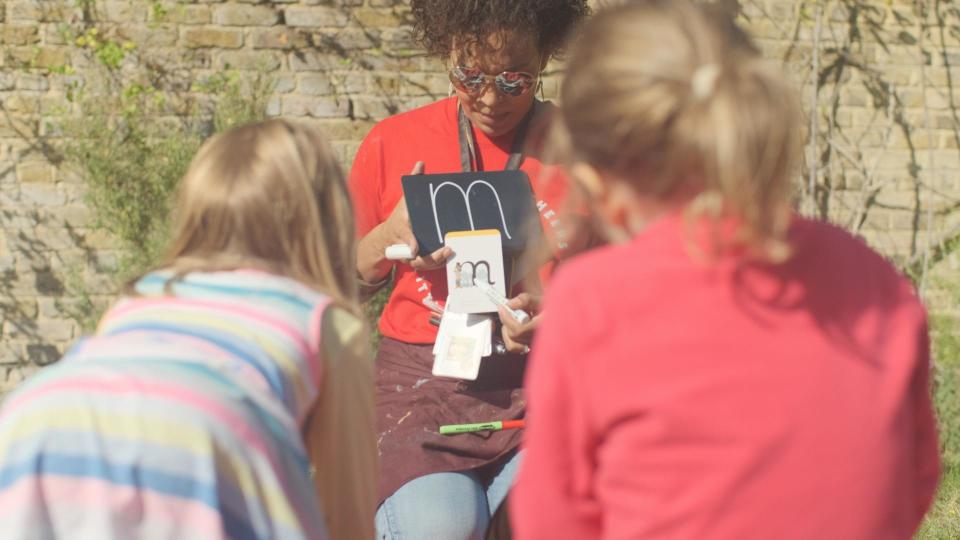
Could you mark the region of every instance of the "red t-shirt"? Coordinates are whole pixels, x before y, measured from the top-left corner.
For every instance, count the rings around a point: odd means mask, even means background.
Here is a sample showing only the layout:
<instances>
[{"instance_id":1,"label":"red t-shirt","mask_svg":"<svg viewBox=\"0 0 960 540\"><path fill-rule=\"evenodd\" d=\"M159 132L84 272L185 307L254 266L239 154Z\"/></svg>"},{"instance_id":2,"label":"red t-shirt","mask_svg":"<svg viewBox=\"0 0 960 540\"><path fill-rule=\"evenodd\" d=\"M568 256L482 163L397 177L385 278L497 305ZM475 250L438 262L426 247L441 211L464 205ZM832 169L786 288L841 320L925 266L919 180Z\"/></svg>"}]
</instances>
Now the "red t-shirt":
<instances>
[{"instance_id":1,"label":"red t-shirt","mask_svg":"<svg viewBox=\"0 0 960 540\"><path fill-rule=\"evenodd\" d=\"M928 385L929 355L925 313L910 284L866 245L831 225L797 218L789 234L796 255L783 266L752 264L731 256L710 267L694 261L687 251L682 220L675 215L651 225L630 244L605 248L568 262L553 279L527 373L528 411L524 440L525 456L510 501L516 539L797 539L878 540L911 538L935 494L939 467L938 447Z\"/></svg>"},{"instance_id":2,"label":"red t-shirt","mask_svg":"<svg viewBox=\"0 0 960 540\"><path fill-rule=\"evenodd\" d=\"M461 172L460 149L458 138L456 98L449 98L385 119L375 126L361 144L350 173L349 183L356 215L358 237L362 237L387 219L402 196L401 177L410 173L417 161L424 161L426 174ZM409 265L397 263L395 287L380 319L379 328L383 335L408 343L434 343L438 329L429 322L431 311L422 302L429 295L442 306L447 295L446 274L443 268L417 273ZM544 230L549 236L558 229L557 207L566 191L566 183L555 167L543 165L535 153L527 153L520 169L529 176ZM484 170L504 170L513 140L513 132L493 140L475 129L473 131Z\"/></svg>"}]
</instances>

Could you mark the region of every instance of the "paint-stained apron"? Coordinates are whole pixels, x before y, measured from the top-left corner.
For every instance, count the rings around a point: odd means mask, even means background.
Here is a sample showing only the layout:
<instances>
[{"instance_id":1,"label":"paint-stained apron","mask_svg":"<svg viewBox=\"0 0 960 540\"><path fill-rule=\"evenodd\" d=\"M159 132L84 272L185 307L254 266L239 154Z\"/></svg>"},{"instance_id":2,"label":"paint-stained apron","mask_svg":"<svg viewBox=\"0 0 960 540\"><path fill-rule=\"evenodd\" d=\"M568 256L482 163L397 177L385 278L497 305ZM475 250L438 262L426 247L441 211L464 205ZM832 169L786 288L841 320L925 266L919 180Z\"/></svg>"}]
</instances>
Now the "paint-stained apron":
<instances>
[{"instance_id":1,"label":"paint-stained apron","mask_svg":"<svg viewBox=\"0 0 960 540\"><path fill-rule=\"evenodd\" d=\"M440 425L523 418L526 402L521 388L526 362L524 355L494 355L483 359L477 381L467 381L434 377L431 373L433 360L432 345L409 344L385 337L381 342L376 361L377 374L376 381L378 432L378 447L381 462L378 505L404 484L416 478L432 473L475 470L482 476L518 447L523 430L511 430L443 436L437 432Z\"/></svg>"}]
</instances>

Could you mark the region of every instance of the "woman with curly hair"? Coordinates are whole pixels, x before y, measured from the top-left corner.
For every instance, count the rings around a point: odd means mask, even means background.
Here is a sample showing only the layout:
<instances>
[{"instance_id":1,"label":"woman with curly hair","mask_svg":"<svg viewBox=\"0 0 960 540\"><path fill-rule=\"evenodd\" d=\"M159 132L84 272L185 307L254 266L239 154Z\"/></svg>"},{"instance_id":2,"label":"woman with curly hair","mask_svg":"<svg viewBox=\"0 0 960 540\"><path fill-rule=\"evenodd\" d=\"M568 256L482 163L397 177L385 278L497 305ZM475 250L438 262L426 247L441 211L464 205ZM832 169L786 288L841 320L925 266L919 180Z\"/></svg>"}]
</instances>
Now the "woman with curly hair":
<instances>
[{"instance_id":1,"label":"woman with curly hair","mask_svg":"<svg viewBox=\"0 0 960 540\"><path fill-rule=\"evenodd\" d=\"M400 184L404 174L519 169L529 176L545 232L550 236L558 226L555 210L563 194L563 182L544 181L554 170L542 163L531 134L541 132L548 106L535 99L542 72L550 59L559 52L569 31L590 11L585 0L411 0L416 35L428 51L448 64L452 97L388 118L375 126L361 144L349 178L358 222L358 275L368 294L378 290L394 274L395 286L378 323L383 337L377 357L378 441L382 469L377 518L378 538L453 539L481 537L491 514L507 494L517 464L518 430L444 437L437 433L438 425L524 417L525 401L521 389L528 347L539 316L522 325L501 316L503 340L508 353L485 357L478 379L471 382L432 377L431 372L437 329L431 322L447 295L445 263L452 253L445 247L431 254L397 262L385 258L385 247L403 243L418 253ZM537 305L533 296L513 290L512 306L535 313ZM548 273L553 261L548 261L540 273Z\"/></svg>"}]
</instances>

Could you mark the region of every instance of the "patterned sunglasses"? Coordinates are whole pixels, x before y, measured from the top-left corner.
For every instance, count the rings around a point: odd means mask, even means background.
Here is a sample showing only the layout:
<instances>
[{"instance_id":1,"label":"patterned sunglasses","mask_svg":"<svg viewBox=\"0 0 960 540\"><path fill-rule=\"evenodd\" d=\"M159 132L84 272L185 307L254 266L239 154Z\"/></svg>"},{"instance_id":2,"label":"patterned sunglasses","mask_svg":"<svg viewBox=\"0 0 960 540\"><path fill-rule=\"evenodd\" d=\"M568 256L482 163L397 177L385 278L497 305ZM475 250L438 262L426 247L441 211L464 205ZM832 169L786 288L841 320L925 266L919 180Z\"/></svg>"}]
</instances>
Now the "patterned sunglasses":
<instances>
[{"instance_id":1,"label":"patterned sunglasses","mask_svg":"<svg viewBox=\"0 0 960 540\"><path fill-rule=\"evenodd\" d=\"M449 71L449 79L456 89L470 95L480 95L489 86L491 78L499 91L506 96L517 97L524 95L532 88L536 80L536 76L526 72L512 71L505 71L495 76L487 75L477 68L470 68L458 65Z\"/></svg>"}]
</instances>

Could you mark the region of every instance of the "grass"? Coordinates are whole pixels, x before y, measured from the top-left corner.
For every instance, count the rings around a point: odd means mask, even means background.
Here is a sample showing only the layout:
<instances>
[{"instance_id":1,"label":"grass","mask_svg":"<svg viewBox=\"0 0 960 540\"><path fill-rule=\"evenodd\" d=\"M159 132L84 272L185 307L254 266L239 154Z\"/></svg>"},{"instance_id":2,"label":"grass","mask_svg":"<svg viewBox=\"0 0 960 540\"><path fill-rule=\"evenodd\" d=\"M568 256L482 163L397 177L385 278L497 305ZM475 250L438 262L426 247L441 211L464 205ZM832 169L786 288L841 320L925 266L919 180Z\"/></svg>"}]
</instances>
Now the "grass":
<instances>
[{"instance_id":1,"label":"grass","mask_svg":"<svg viewBox=\"0 0 960 540\"><path fill-rule=\"evenodd\" d=\"M939 419L943 466L943 472L937 498L916 538L920 540L951 540L960 538L960 320L950 316L933 316L931 320L934 353L936 360L934 379L934 401Z\"/></svg>"},{"instance_id":2,"label":"grass","mask_svg":"<svg viewBox=\"0 0 960 540\"><path fill-rule=\"evenodd\" d=\"M916 538L920 540L954 540L960 537L960 465L955 461L951 463L946 463L937 500L928 515Z\"/></svg>"},{"instance_id":3,"label":"grass","mask_svg":"<svg viewBox=\"0 0 960 540\"><path fill-rule=\"evenodd\" d=\"M390 283L379 291L363 305L365 315L367 320L370 333L371 346L373 351L377 351L382 337L378 328L379 317L383 310L392 291L393 283Z\"/></svg>"}]
</instances>

